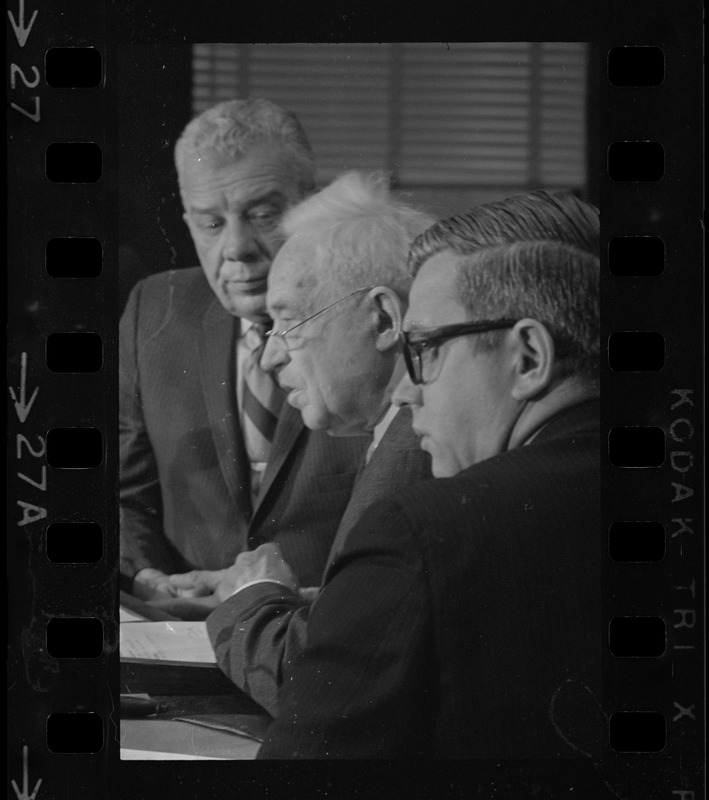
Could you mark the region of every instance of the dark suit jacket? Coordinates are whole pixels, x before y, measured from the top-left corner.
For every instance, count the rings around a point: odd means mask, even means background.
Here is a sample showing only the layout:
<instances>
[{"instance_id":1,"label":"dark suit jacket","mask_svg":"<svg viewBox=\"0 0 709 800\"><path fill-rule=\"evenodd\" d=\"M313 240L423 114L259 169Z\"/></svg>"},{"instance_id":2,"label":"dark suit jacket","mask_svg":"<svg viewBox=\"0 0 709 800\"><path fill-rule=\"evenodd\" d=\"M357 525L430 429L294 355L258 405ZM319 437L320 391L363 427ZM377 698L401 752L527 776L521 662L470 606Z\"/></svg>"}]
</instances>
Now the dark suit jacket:
<instances>
[{"instance_id":1,"label":"dark suit jacket","mask_svg":"<svg viewBox=\"0 0 709 800\"><path fill-rule=\"evenodd\" d=\"M160 273L139 283L131 294L120 326L120 484L122 571L130 580L138 570L150 566L171 574L196 568L217 569L231 565L238 553L270 540L278 541L296 574L306 584L320 581L333 538L350 495L358 464L367 445L367 439L334 439L323 433L308 432L297 411L284 403L258 500L253 509L249 491L250 469L238 421L235 347L240 323L217 301L199 268Z\"/></svg>"},{"instance_id":2,"label":"dark suit jacket","mask_svg":"<svg viewBox=\"0 0 709 800\"><path fill-rule=\"evenodd\" d=\"M272 714L277 714L277 695L286 669L305 645L310 604L302 602L288 590L283 590L275 584L263 583L248 587L221 604L208 618L207 627L220 666L229 678ZM369 505L403 487L431 478L430 456L420 449L418 440L411 428L411 415L409 409L402 409L393 419L368 463L359 474L350 500L343 516L328 561L331 565L344 545L347 535Z\"/></svg>"},{"instance_id":3,"label":"dark suit jacket","mask_svg":"<svg viewBox=\"0 0 709 800\"><path fill-rule=\"evenodd\" d=\"M434 757L493 759L555 759L578 756L592 738L584 727L588 709L582 706L599 694L600 659L606 636L600 617L600 567L603 544L600 516L598 405L590 401L566 410L542 428L533 442L475 465L452 478L427 481L371 506L352 531L309 615L307 646L289 670L279 701L280 711L259 754L259 758L311 758Z\"/></svg>"}]
</instances>

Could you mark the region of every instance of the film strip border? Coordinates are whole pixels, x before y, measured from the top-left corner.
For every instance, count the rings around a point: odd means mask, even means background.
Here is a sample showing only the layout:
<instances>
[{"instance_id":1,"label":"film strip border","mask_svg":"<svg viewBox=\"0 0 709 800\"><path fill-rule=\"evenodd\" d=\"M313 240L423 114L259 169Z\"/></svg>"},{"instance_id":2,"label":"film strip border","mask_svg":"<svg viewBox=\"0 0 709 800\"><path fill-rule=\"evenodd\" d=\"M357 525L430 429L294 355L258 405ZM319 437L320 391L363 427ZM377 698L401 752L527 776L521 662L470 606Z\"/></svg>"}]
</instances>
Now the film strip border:
<instances>
[{"instance_id":1,"label":"film strip border","mask_svg":"<svg viewBox=\"0 0 709 800\"><path fill-rule=\"evenodd\" d=\"M652 46L615 46L606 50L607 80L600 83L601 148L607 162L601 166L602 296L602 342L607 342L607 363L602 366L602 427L608 442L607 458L603 463L603 517L608 536L608 556L604 565L604 622L608 643L604 660L603 705L608 721L610 751L601 767L618 796L697 798L703 795L703 624L701 615L703 583L703 528L701 316L702 231L691 210L698 210L702 183L688 154L694 135L691 91L679 99L682 76L680 48Z\"/></svg>"},{"instance_id":2,"label":"film strip border","mask_svg":"<svg viewBox=\"0 0 709 800\"><path fill-rule=\"evenodd\" d=\"M116 155L105 51L107 21L105 3L81 6L20 0L8 5L8 131L9 135L8 260L8 528L9 754L8 796L19 798L107 797L119 715L111 716L114 687L118 686L117 650L119 636L115 571L118 556L117 467L117 429L113 422L117 383L116 358L118 321Z\"/></svg>"},{"instance_id":3,"label":"film strip border","mask_svg":"<svg viewBox=\"0 0 709 800\"><path fill-rule=\"evenodd\" d=\"M12 34L8 65L10 89L10 200L8 406L10 423L9 516L10 772L16 797L118 796L111 782L118 758L117 686L117 434L115 430L117 297L116 115L104 51L107 18L102 4L85 11L80 34L58 10L20 1L8 13ZM599 710L607 718L608 746L599 768L618 797L674 797L690 800L702 796L703 720L703 609L702 339L701 169L691 161L700 154L697 125L700 97L686 90L693 77L682 41L664 42L660 31L655 40L629 47L607 39L598 44L600 122L592 169L601 177L603 333L609 356L602 368L604 425L609 448L604 453L604 605L598 645L605 648L604 691Z\"/></svg>"}]
</instances>

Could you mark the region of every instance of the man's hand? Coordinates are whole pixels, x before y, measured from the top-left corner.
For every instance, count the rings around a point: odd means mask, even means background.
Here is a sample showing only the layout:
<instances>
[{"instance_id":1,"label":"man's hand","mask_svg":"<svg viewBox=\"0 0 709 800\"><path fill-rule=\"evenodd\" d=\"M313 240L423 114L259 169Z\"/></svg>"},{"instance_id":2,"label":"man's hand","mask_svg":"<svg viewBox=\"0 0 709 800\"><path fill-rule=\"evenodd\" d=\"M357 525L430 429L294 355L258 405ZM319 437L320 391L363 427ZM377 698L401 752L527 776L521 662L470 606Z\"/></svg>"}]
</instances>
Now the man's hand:
<instances>
[{"instance_id":1,"label":"man's hand","mask_svg":"<svg viewBox=\"0 0 709 800\"><path fill-rule=\"evenodd\" d=\"M166 599L153 599L145 605L160 609L175 617L185 620L195 621L196 620L205 620L214 609L219 605L220 601L215 593L202 597L177 597Z\"/></svg>"},{"instance_id":2,"label":"man's hand","mask_svg":"<svg viewBox=\"0 0 709 800\"><path fill-rule=\"evenodd\" d=\"M246 551L239 554L233 566L228 569L223 579L216 588L216 595L221 603L246 584L256 581L274 581L285 585L295 593L298 593L298 581L295 575L283 557L279 545L275 543L266 543L251 551Z\"/></svg>"},{"instance_id":3,"label":"man's hand","mask_svg":"<svg viewBox=\"0 0 709 800\"><path fill-rule=\"evenodd\" d=\"M221 602L214 592L220 580L224 578L227 569L214 571L204 570L195 570L181 574L163 575L159 581L159 586L163 591L159 594L155 594L147 600L148 604L184 620L205 620L209 615Z\"/></svg>"},{"instance_id":4,"label":"man's hand","mask_svg":"<svg viewBox=\"0 0 709 800\"><path fill-rule=\"evenodd\" d=\"M176 590L170 585L169 576L159 570L148 568L144 568L137 573L134 577L132 589L132 594L142 600L146 601L172 598L176 596Z\"/></svg>"},{"instance_id":5,"label":"man's hand","mask_svg":"<svg viewBox=\"0 0 709 800\"><path fill-rule=\"evenodd\" d=\"M169 576L169 581L170 585L176 592L175 596L185 598L205 597L213 594L218 584L225 578L227 569L213 571L209 570L195 570L181 574L174 574Z\"/></svg>"}]
</instances>

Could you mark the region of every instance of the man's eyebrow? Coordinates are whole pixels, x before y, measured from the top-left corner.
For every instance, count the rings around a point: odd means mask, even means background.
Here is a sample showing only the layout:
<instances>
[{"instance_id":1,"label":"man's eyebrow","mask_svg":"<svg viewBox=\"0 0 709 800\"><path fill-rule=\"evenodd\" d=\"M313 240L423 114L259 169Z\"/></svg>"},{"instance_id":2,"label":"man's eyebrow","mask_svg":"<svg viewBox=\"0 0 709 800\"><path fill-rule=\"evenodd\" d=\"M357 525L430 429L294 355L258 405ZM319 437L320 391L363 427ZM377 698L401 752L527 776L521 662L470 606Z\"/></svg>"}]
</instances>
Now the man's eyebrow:
<instances>
[{"instance_id":1,"label":"man's eyebrow","mask_svg":"<svg viewBox=\"0 0 709 800\"><path fill-rule=\"evenodd\" d=\"M274 189L264 194L256 195L252 198L247 198L238 204L237 208L242 212L247 212L256 207L267 204L271 204L279 207L287 205L287 197L283 192L277 189Z\"/></svg>"},{"instance_id":2,"label":"man's eyebrow","mask_svg":"<svg viewBox=\"0 0 709 800\"><path fill-rule=\"evenodd\" d=\"M207 214L216 215L220 213L218 209L210 207L201 207L190 205L189 209L190 213L197 214Z\"/></svg>"},{"instance_id":3,"label":"man's eyebrow","mask_svg":"<svg viewBox=\"0 0 709 800\"><path fill-rule=\"evenodd\" d=\"M245 201L244 205L247 206L257 205L261 203L267 203L274 200L281 201L287 198L285 195L280 189L274 189L264 194Z\"/></svg>"},{"instance_id":4,"label":"man's eyebrow","mask_svg":"<svg viewBox=\"0 0 709 800\"><path fill-rule=\"evenodd\" d=\"M281 191L277 189L273 189L261 195L258 195L239 203L239 208L243 211L247 211L257 206L264 204L272 203L276 205L284 205L287 201L286 195ZM222 207L213 207L209 206L201 207L196 205L190 204L190 212L196 214L206 214L219 215L223 213Z\"/></svg>"}]
</instances>

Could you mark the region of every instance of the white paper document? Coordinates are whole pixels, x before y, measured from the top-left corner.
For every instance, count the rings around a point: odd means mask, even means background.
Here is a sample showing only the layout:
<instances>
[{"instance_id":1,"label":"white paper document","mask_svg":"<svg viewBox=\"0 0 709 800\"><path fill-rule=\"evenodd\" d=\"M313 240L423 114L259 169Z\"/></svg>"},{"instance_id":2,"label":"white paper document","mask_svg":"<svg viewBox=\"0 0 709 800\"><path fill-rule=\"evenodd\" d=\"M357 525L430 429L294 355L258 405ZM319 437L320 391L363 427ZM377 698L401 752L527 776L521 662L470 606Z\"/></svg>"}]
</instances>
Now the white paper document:
<instances>
[{"instance_id":1,"label":"white paper document","mask_svg":"<svg viewBox=\"0 0 709 800\"><path fill-rule=\"evenodd\" d=\"M120 657L125 658L133 658L172 661L211 664L216 664L216 658L209 639L204 621L154 621L150 622L122 622L120 626Z\"/></svg>"}]
</instances>

